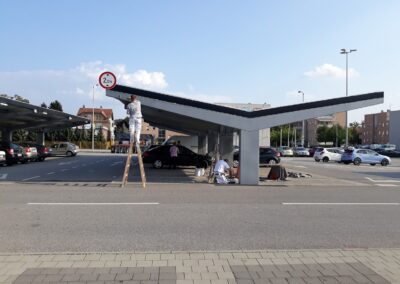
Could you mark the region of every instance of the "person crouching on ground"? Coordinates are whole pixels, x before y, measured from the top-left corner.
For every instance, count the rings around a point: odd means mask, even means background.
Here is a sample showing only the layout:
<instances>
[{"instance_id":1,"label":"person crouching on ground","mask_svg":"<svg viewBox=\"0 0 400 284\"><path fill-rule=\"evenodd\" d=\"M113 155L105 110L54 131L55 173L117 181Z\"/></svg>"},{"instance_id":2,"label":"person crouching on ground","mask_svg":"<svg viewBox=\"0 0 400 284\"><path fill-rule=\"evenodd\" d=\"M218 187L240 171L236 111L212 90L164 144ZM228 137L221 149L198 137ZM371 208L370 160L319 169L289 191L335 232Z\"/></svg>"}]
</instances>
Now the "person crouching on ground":
<instances>
[{"instance_id":1,"label":"person crouching on ground","mask_svg":"<svg viewBox=\"0 0 400 284\"><path fill-rule=\"evenodd\" d=\"M228 159L222 160L221 158L215 165L214 169L214 173L216 180L217 183L220 184L228 184L229 182L229 180L227 179L227 175L229 177L231 173L231 169L228 163L229 161Z\"/></svg>"}]
</instances>

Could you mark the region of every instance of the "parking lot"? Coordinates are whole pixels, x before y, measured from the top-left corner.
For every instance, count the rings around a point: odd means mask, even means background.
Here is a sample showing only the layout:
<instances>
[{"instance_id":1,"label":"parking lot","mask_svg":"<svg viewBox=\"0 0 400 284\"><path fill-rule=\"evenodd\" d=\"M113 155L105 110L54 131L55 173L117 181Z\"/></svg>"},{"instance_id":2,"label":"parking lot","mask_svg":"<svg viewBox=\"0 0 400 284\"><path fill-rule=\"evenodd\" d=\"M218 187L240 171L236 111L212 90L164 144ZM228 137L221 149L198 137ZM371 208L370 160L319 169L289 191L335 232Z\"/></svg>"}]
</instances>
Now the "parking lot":
<instances>
[{"instance_id":1,"label":"parking lot","mask_svg":"<svg viewBox=\"0 0 400 284\"><path fill-rule=\"evenodd\" d=\"M51 157L42 162L33 162L0 168L0 182L5 183L55 183L68 185L72 183L106 186L117 186L121 181L127 155L104 153L81 152L75 157ZM392 158L392 164L386 167L365 165L348 165L332 162L326 163L316 162L311 158L292 158L284 157L281 163L289 172L311 174L310 178L290 178L286 181L265 181L270 168L266 167L260 167L261 185L304 186L319 186L324 185L349 186L400 187L400 159ZM167 168L159 169L154 169L149 165L144 165L148 183L207 183L207 177L195 177L195 167L181 167L175 170L171 170ZM134 157L129 176L129 183L140 183L140 177L136 157Z\"/></svg>"}]
</instances>

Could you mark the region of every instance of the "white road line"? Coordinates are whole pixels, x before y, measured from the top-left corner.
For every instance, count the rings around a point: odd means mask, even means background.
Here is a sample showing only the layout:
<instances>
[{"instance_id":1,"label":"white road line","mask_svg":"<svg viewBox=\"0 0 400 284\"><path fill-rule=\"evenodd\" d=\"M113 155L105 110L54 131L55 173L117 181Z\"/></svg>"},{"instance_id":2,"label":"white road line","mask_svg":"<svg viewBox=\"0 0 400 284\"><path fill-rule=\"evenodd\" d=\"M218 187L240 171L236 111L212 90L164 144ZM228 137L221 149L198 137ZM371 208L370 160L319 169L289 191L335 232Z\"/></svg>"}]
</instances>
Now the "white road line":
<instances>
[{"instance_id":1,"label":"white road line","mask_svg":"<svg viewBox=\"0 0 400 284\"><path fill-rule=\"evenodd\" d=\"M106 205L158 205L161 203L155 202L145 202L143 203L27 203L27 205L51 205L49 206L57 205L61 205L65 206L72 205L70 206L83 205L95 205L99 206Z\"/></svg>"},{"instance_id":2,"label":"white road line","mask_svg":"<svg viewBox=\"0 0 400 284\"><path fill-rule=\"evenodd\" d=\"M47 175L51 175L56 173L54 172L51 172L47 173Z\"/></svg>"},{"instance_id":3,"label":"white road line","mask_svg":"<svg viewBox=\"0 0 400 284\"><path fill-rule=\"evenodd\" d=\"M8 174L6 172L5 174L1 174L0 176L0 180L3 180L7 178Z\"/></svg>"},{"instance_id":4,"label":"white road line","mask_svg":"<svg viewBox=\"0 0 400 284\"><path fill-rule=\"evenodd\" d=\"M358 205L393 205L397 206L400 205L400 203L282 203L282 205Z\"/></svg>"},{"instance_id":5,"label":"white road line","mask_svg":"<svg viewBox=\"0 0 400 284\"><path fill-rule=\"evenodd\" d=\"M308 168L304 166L293 165L293 167L300 168Z\"/></svg>"},{"instance_id":6,"label":"white road line","mask_svg":"<svg viewBox=\"0 0 400 284\"><path fill-rule=\"evenodd\" d=\"M27 178L22 180L22 181L26 181L38 178L41 176L35 176L33 177Z\"/></svg>"},{"instance_id":7,"label":"white road line","mask_svg":"<svg viewBox=\"0 0 400 284\"><path fill-rule=\"evenodd\" d=\"M375 184L376 186L385 187L396 187L399 185L391 184Z\"/></svg>"},{"instance_id":8,"label":"white road line","mask_svg":"<svg viewBox=\"0 0 400 284\"><path fill-rule=\"evenodd\" d=\"M68 171L70 169L61 169L62 172Z\"/></svg>"},{"instance_id":9,"label":"white road line","mask_svg":"<svg viewBox=\"0 0 400 284\"><path fill-rule=\"evenodd\" d=\"M115 166L119 164L120 164L124 163L121 161L117 161L119 162L115 162L111 164L111 166Z\"/></svg>"},{"instance_id":10,"label":"white road line","mask_svg":"<svg viewBox=\"0 0 400 284\"><path fill-rule=\"evenodd\" d=\"M367 179L373 182L388 183L400 183L400 180L375 180L371 178L367 177L364 177Z\"/></svg>"}]
</instances>

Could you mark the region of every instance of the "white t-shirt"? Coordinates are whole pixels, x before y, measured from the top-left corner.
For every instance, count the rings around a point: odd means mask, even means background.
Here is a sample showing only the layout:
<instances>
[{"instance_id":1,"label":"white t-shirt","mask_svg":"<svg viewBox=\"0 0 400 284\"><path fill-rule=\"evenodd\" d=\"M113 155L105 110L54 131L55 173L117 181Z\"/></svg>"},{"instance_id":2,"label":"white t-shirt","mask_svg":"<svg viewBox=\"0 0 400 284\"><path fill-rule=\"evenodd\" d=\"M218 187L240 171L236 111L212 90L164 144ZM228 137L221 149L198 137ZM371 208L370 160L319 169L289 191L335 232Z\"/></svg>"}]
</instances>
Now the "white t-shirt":
<instances>
[{"instance_id":1,"label":"white t-shirt","mask_svg":"<svg viewBox=\"0 0 400 284\"><path fill-rule=\"evenodd\" d=\"M230 167L224 160L220 160L215 164L214 171L216 173L225 173L226 170L230 169Z\"/></svg>"},{"instance_id":2,"label":"white t-shirt","mask_svg":"<svg viewBox=\"0 0 400 284\"><path fill-rule=\"evenodd\" d=\"M141 103L136 98L136 100L132 102L127 105L127 113L129 116L130 120L133 120L142 118L141 107Z\"/></svg>"}]
</instances>

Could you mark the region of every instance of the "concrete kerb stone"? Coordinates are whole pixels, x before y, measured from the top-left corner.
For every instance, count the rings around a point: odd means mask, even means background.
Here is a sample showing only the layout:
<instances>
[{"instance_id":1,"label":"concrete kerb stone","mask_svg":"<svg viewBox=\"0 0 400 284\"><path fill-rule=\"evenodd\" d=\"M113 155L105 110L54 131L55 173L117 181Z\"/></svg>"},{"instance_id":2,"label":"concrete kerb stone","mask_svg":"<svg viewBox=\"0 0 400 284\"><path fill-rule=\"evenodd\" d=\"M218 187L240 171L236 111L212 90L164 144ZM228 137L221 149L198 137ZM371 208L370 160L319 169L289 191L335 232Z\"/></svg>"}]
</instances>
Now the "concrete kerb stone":
<instances>
[{"instance_id":1,"label":"concrete kerb stone","mask_svg":"<svg viewBox=\"0 0 400 284\"><path fill-rule=\"evenodd\" d=\"M285 278L289 281L306 277L347 277L346 273L351 270L356 274L357 278L386 279L392 283L400 283L400 248L384 249L345 249L303 250L258 250L210 251L176 252L170 251L156 252L86 253L0 253L0 283L11 283L29 269L50 269L46 271L52 273L71 270L87 272L91 269L106 269L127 268L147 269L157 268L174 269L176 283L218 283L233 284L238 279L232 271L232 267L241 267L253 272L249 274L253 277L259 277L257 273L261 267L272 269L273 273L263 273L265 277L272 275L277 278ZM120 275L121 280L127 278L129 275ZM80 280L92 280L91 276Z\"/></svg>"}]
</instances>

